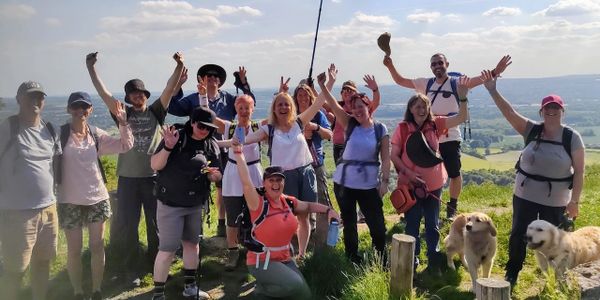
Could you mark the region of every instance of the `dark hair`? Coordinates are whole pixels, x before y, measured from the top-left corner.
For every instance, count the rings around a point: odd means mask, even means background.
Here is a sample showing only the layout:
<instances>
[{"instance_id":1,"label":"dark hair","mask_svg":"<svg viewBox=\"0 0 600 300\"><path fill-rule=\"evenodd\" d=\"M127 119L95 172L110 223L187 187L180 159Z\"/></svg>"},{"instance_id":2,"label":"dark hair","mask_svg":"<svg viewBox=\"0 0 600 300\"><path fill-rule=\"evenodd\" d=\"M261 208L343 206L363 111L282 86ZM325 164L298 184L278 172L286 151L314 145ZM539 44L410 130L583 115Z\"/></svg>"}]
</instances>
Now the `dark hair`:
<instances>
[{"instance_id":1,"label":"dark hair","mask_svg":"<svg viewBox=\"0 0 600 300\"><path fill-rule=\"evenodd\" d=\"M294 90L293 99L294 103L296 107L297 112L301 112L300 111L299 105L297 100L297 96L300 90L304 90L308 95L311 105L316 100L316 96L313 93L311 88L306 84L301 84Z\"/></svg>"},{"instance_id":2,"label":"dark hair","mask_svg":"<svg viewBox=\"0 0 600 300\"><path fill-rule=\"evenodd\" d=\"M407 105L404 116L404 121L411 123L411 122L416 124L416 122L414 117L410 110L410 108L414 106L417 102L418 101L422 101L426 106L428 110L428 115L425 121L433 121L433 114L431 111L431 104L429 99L426 95L419 93L417 93L410 98L407 104Z\"/></svg>"}]
</instances>

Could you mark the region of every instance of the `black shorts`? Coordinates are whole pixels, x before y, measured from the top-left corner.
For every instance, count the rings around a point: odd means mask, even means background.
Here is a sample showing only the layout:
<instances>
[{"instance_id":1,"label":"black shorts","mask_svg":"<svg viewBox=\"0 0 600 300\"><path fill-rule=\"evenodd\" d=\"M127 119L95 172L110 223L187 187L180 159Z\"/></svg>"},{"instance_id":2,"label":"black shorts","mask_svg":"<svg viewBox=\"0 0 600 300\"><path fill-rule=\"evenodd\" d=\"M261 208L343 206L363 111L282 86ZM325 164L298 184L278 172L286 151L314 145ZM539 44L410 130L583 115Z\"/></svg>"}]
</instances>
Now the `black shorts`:
<instances>
[{"instance_id":1,"label":"black shorts","mask_svg":"<svg viewBox=\"0 0 600 300\"><path fill-rule=\"evenodd\" d=\"M455 178L460 176L461 164L461 145L460 141L447 141L449 142L440 143L439 148L443 161L445 167L450 178Z\"/></svg>"},{"instance_id":2,"label":"black shorts","mask_svg":"<svg viewBox=\"0 0 600 300\"><path fill-rule=\"evenodd\" d=\"M243 206L245 202L245 197L227 196L223 196L223 201L225 206L226 214L226 221L228 227L240 227L236 223L237 217L241 214Z\"/></svg>"}]
</instances>

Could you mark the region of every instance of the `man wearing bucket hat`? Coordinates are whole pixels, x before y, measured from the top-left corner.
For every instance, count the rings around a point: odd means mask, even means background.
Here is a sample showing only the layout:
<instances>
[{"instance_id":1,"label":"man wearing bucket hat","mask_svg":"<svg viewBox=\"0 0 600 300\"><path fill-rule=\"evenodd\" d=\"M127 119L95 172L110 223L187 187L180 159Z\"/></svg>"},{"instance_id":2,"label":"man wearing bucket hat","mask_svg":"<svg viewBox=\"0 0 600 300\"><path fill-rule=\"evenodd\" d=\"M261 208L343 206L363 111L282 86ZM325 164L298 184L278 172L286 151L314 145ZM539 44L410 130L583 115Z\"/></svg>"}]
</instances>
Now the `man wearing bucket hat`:
<instances>
[{"instance_id":1,"label":"man wearing bucket hat","mask_svg":"<svg viewBox=\"0 0 600 300\"><path fill-rule=\"evenodd\" d=\"M54 191L53 166L57 156L62 153L56 129L52 124L44 122L41 117L46 95L42 86L38 82L26 81L19 86L16 98L19 105L19 113L0 122L0 239L4 261L4 274L0 280L0 289L3 299L16 299L24 273L31 264L30 281L33 299L45 299L47 290L50 261L56 254L58 224Z\"/></svg>"},{"instance_id":2,"label":"man wearing bucket hat","mask_svg":"<svg viewBox=\"0 0 600 300\"><path fill-rule=\"evenodd\" d=\"M439 116L449 116L457 114L459 110L459 101L457 93L457 78L449 75L448 71L449 63L443 53L435 53L430 60L430 67L434 77L432 78L423 78L409 79L404 77L398 73L389 54L384 57L383 63L388 69L392 77L397 84L406 88L414 89L416 92L424 94L428 96L431 102L431 108L434 115ZM458 198L462 188L461 161L460 159L461 155L460 146L462 139L459 126L449 128L446 135L440 137L440 149L441 155L444 161L444 165L450 178L449 190L450 200L447 206L446 217L452 219L456 213ZM506 54L498 63L492 72L498 76L511 64L510 57ZM482 76L472 78L469 83L469 88L473 88L483 83Z\"/></svg>"},{"instance_id":3,"label":"man wearing bucket hat","mask_svg":"<svg viewBox=\"0 0 600 300\"><path fill-rule=\"evenodd\" d=\"M147 105L150 94L140 79L129 80L125 85L125 100L130 106L126 107L127 120L132 129L134 137L134 145L132 149L119 155L117 167L118 182L116 211L111 224L111 250L109 254L113 253L120 260L129 264L129 268L125 268L126 272L137 267L139 252L138 226L140 219L141 208L144 208L148 246L147 258L149 262L154 260L158 247L158 238L156 228L156 198L152 193L156 172L150 167L150 158L161 140L160 131L161 126L164 122L171 97L184 70L183 55L178 52L173 55L176 66L159 98L151 104ZM108 108L114 119L120 103L106 88L96 72L95 65L97 58L97 52L86 55L86 64L92 81L96 90Z\"/></svg>"},{"instance_id":4,"label":"man wearing bucket hat","mask_svg":"<svg viewBox=\"0 0 600 300\"><path fill-rule=\"evenodd\" d=\"M236 96L220 89L227 79L227 74L224 68L216 64L205 64L199 68L197 73L198 91L185 97L181 88L187 79L185 75L179 83L168 110L169 113L179 117L189 116L196 107L201 105L209 107L221 119L228 121L234 121L236 114L236 110L234 105ZM222 192L221 188L222 184L220 181L215 184L217 188L217 196L218 218L217 236L224 237L226 233L225 220L225 207L223 203ZM252 93L246 77L246 70L242 65L237 71L235 87L242 90L243 93L251 96L255 103L257 102L253 93ZM226 149L221 149L222 157L221 156L222 173L227 162L227 154ZM214 136L218 139L223 138L219 133Z\"/></svg>"}]
</instances>

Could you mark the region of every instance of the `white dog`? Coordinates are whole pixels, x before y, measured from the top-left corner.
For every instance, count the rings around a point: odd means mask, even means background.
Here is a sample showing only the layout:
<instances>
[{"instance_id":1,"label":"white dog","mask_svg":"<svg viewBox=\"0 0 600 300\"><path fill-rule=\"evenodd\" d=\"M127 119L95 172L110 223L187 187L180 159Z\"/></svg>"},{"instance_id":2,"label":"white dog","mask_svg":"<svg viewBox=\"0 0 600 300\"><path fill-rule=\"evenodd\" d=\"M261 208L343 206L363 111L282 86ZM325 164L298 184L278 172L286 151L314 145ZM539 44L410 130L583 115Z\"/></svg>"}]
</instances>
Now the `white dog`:
<instances>
[{"instance_id":1,"label":"white dog","mask_svg":"<svg viewBox=\"0 0 600 300\"><path fill-rule=\"evenodd\" d=\"M482 277L486 278L490 277L492 266L495 258L497 241L496 238L497 232L492 220L490 217L483 213L474 212L476 213L464 214L459 215L452 224L449 235L444 240L447 251L447 261L448 265L451 269L455 269L452 257L455 254L459 254L462 262L468 270L472 279L473 289L475 288L479 267L482 266Z\"/></svg>"},{"instance_id":2,"label":"white dog","mask_svg":"<svg viewBox=\"0 0 600 300\"><path fill-rule=\"evenodd\" d=\"M536 220L529 225L526 232L527 244L529 248L535 250L536 258L541 269L545 272L549 265L555 269L557 275L562 277L567 269L571 269L580 264L600 259L600 227L594 226L590 226L584 227L573 232L567 232L560 229L548 222L543 220Z\"/></svg>"}]
</instances>

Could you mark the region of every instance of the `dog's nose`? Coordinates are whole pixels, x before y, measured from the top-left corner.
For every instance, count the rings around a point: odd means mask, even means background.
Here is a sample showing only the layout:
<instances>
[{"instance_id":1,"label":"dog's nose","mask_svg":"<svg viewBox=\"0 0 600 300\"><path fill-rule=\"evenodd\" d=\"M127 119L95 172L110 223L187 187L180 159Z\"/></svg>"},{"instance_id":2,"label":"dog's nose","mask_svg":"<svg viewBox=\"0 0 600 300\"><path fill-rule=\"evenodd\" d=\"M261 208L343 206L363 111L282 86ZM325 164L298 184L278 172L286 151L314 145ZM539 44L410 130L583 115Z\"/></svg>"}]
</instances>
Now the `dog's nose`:
<instances>
[{"instance_id":1,"label":"dog's nose","mask_svg":"<svg viewBox=\"0 0 600 300\"><path fill-rule=\"evenodd\" d=\"M531 242L532 240L532 236L527 235L525 238L527 242Z\"/></svg>"},{"instance_id":2,"label":"dog's nose","mask_svg":"<svg viewBox=\"0 0 600 300\"><path fill-rule=\"evenodd\" d=\"M466 225L466 230L471 231L472 227L472 225Z\"/></svg>"}]
</instances>

